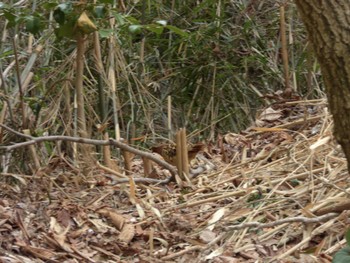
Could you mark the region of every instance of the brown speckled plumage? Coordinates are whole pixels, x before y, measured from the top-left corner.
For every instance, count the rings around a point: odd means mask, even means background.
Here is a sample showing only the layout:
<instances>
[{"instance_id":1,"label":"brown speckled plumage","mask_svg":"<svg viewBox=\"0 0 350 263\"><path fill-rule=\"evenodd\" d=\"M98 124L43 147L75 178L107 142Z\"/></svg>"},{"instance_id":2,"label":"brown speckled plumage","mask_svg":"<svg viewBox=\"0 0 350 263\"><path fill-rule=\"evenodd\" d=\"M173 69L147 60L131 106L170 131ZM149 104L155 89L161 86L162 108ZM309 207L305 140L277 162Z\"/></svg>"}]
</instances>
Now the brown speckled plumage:
<instances>
[{"instance_id":1,"label":"brown speckled plumage","mask_svg":"<svg viewBox=\"0 0 350 263\"><path fill-rule=\"evenodd\" d=\"M152 151L159 154L163 157L165 161L173 165L177 164L176 163L176 145L174 144L160 144L162 145L155 146L151 148ZM195 158L198 152L202 151L204 148L204 144L200 143L192 145L188 144L188 158L189 162Z\"/></svg>"}]
</instances>

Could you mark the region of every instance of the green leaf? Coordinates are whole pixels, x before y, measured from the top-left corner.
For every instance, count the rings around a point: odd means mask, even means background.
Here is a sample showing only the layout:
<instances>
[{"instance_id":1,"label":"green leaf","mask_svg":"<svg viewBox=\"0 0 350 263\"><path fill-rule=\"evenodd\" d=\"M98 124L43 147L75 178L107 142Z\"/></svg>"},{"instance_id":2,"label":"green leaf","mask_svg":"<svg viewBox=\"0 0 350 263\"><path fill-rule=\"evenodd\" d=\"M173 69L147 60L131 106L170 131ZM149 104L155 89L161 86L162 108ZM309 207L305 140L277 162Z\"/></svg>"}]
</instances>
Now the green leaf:
<instances>
[{"instance_id":1,"label":"green leaf","mask_svg":"<svg viewBox=\"0 0 350 263\"><path fill-rule=\"evenodd\" d=\"M70 13L72 10L72 4L70 3L63 3L58 5L57 6L57 7L55 8L60 10L66 14Z\"/></svg>"},{"instance_id":2,"label":"green leaf","mask_svg":"<svg viewBox=\"0 0 350 263\"><path fill-rule=\"evenodd\" d=\"M300 181L297 179L294 179L290 180L291 185L295 187L299 185L300 185Z\"/></svg>"},{"instance_id":3,"label":"green leaf","mask_svg":"<svg viewBox=\"0 0 350 263\"><path fill-rule=\"evenodd\" d=\"M167 25L167 21L165 20L159 20L157 21L156 22L156 23L162 25L162 26L166 26Z\"/></svg>"},{"instance_id":4,"label":"green leaf","mask_svg":"<svg viewBox=\"0 0 350 263\"><path fill-rule=\"evenodd\" d=\"M70 38L74 38L75 32L75 26L74 28L75 22L72 20L62 25L58 28L55 29L55 33L56 35L59 39L65 37Z\"/></svg>"},{"instance_id":5,"label":"green leaf","mask_svg":"<svg viewBox=\"0 0 350 263\"><path fill-rule=\"evenodd\" d=\"M112 35L114 31L112 30L114 29L99 29L98 31L101 38L107 38Z\"/></svg>"},{"instance_id":6,"label":"green leaf","mask_svg":"<svg viewBox=\"0 0 350 263\"><path fill-rule=\"evenodd\" d=\"M100 18L101 18L105 17L106 11L105 7L101 5L100 6L96 6L94 9L94 13L95 17Z\"/></svg>"},{"instance_id":7,"label":"green leaf","mask_svg":"<svg viewBox=\"0 0 350 263\"><path fill-rule=\"evenodd\" d=\"M5 18L8 20L10 28L11 26L15 26L17 22L17 16L13 14L15 13L12 12L12 9L11 11L7 9L4 9L3 13Z\"/></svg>"},{"instance_id":8,"label":"green leaf","mask_svg":"<svg viewBox=\"0 0 350 263\"><path fill-rule=\"evenodd\" d=\"M46 2L42 4L42 7L47 10L50 11L56 7L57 6L57 2Z\"/></svg>"},{"instance_id":9,"label":"green leaf","mask_svg":"<svg viewBox=\"0 0 350 263\"><path fill-rule=\"evenodd\" d=\"M97 1L98 3L109 4L113 4L114 0L101 0Z\"/></svg>"},{"instance_id":10,"label":"green leaf","mask_svg":"<svg viewBox=\"0 0 350 263\"><path fill-rule=\"evenodd\" d=\"M125 24L125 19L123 15L119 13L113 12L113 14L119 26L121 26Z\"/></svg>"},{"instance_id":11,"label":"green leaf","mask_svg":"<svg viewBox=\"0 0 350 263\"><path fill-rule=\"evenodd\" d=\"M155 24L149 24L151 25L146 25L144 28L159 35L163 32L164 28L165 27Z\"/></svg>"},{"instance_id":12,"label":"green leaf","mask_svg":"<svg viewBox=\"0 0 350 263\"><path fill-rule=\"evenodd\" d=\"M25 97L24 99L32 110L37 117L44 103L43 102L43 98L39 97Z\"/></svg>"},{"instance_id":13,"label":"green leaf","mask_svg":"<svg viewBox=\"0 0 350 263\"><path fill-rule=\"evenodd\" d=\"M25 23L26 29L26 31L31 32L29 33L35 34L39 33L39 32L41 28L41 21L39 17L35 16L27 16L26 18L25 16L26 25Z\"/></svg>"},{"instance_id":14,"label":"green leaf","mask_svg":"<svg viewBox=\"0 0 350 263\"><path fill-rule=\"evenodd\" d=\"M168 25L167 24L166 28L175 33L183 37L187 37L186 38L190 35L188 33L174 26Z\"/></svg>"},{"instance_id":15,"label":"green leaf","mask_svg":"<svg viewBox=\"0 0 350 263\"><path fill-rule=\"evenodd\" d=\"M60 24L64 24L65 20L65 14L62 10L58 8L59 9L55 9L53 15L54 18L56 22Z\"/></svg>"},{"instance_id":16,"label":"green leaf","mask_svg":"<svg viewBox=\"0 0 350 263\"><path fill-rule=\"evenodd\" d=\"M10 49L6 51L1 53L0 58L5 58L11 55L13 55L13 51L14 50Z\"/></svg>"},{"instance_id":17,"label":"green leaf","mask_svg":"<svg viewBox=\"0 0 350 263\"><path fill-rule=\"evenodd\" d=\"M346 232L345 236L347 243L347 244L350 248L350 230L349 228Z\"/></svg>"},{"instance_id":18,"label":"green leaf","mask_svg":"<svg viewBox=\"0 0 350 263\"><path fill-rule=\"evenodd\" d=\"M131 23L129 24L139 25L140 23L137 19L131 16L127 16L123 17L128 21Z\"/></svg>"},{"instance_id":19,"label":"green leaf","mask_svg":"<svg viewBox=\"0 0 350 263\"><path fill-rule=\"evenodd\" d=\"M346 247L340 250L335 254L333 258L332 263L349 263L350 261L350 247Z\"/></svg>"},{"instance_id":20,"label":"green leaf","mask_svg":"<svg viewBox=\"0 0 350 263\"><path fill-rule=\"evenodd\" d=\"M68 16L73 13L72 4L70 3L64 3L57 5L57 6L55 10L53 15L56 22L60 24L64 24L66 21Z\"/></svg>"},{"instance_id":21,"label":"green leaf","mask_svg":"<svg viewBox=\"0 0 350 263\"><path fill-rule=\"evenodd\" d=\"M141 25L130 25L128 29L129 29L129 32L134 34L141 33L142 27Z\"/></svg>"},{"instance_id":22,"label":"green leaf","mask_svg":"<svg viewBox=\"0 0 350 263\"><path fill-rule=\"evenodd\" d=\"M197 5L197 7L193 9L193 14L196 14L200 12L206 8L207 8L207 7L210 3L210 1L203 1L201 4Z\"/></svg>"}]
</instances>

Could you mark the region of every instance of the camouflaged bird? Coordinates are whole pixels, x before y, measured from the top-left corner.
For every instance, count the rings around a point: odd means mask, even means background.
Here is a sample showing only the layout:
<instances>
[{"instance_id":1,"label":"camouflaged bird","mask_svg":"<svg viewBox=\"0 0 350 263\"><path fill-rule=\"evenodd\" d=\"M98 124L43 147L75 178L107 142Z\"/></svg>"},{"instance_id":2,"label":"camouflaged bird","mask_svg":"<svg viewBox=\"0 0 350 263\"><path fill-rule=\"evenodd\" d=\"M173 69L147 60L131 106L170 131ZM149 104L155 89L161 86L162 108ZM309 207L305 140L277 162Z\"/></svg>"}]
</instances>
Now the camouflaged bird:
<instances>
[{"instance_id":1,"label":"camouflaged bird","mask_svg":"<svg viewBox=\"0 0 350 263\"><path fill-rule=\"evenodd\" d=\"M172 165L176 165L176 145L174 144L160 144L162 145L155 146L151 148L152 152L154 152L160 154L164 159L164 160ZM189 162L194 159L199 152L204 150L204 144L200 143L196 143L198 144L189 144L188 147L188 158Z\"/></svg>"}]
</instances>

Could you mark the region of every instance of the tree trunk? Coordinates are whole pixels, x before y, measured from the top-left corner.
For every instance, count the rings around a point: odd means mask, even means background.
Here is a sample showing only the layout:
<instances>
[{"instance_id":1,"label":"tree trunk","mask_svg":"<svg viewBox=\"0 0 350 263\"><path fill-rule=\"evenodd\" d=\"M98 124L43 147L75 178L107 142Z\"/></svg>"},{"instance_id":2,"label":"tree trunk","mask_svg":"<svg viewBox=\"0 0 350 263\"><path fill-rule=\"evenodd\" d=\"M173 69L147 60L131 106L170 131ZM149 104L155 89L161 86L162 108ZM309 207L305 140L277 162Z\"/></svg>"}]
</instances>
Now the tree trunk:
<instances>
[{"instance_id":1,"label":"tree trunk","mask_svg":"<svg viewBox=\"0 0 350 263\"><path fill-rule=\"evenodd\" d=\"M78 107L77 108L78 133L81 137L86 138L88 138L87 134L86 125L85 113L84 92L83 82L84 72L84 62L85 44L84 35L78 33L77 40L77 46L76 69L76 81L75 86L76 90L77 102Z\"/></svg>"},{"instance_id":2,"label":"tree trunk","mask_svg":"<svg viewBox=\"0 0 350 263\"><path fill-rule=\"evenodd\" d=\"M335 137L342 147L347 159L349 172L350 165L350 36L349 32L350 24L350 0L306 0L295 0L299 12L308 32L309 38L312 44L317 58L320 64L330 108L332 114L334 119L334 131Z\"/></svg>"}]
</instances>

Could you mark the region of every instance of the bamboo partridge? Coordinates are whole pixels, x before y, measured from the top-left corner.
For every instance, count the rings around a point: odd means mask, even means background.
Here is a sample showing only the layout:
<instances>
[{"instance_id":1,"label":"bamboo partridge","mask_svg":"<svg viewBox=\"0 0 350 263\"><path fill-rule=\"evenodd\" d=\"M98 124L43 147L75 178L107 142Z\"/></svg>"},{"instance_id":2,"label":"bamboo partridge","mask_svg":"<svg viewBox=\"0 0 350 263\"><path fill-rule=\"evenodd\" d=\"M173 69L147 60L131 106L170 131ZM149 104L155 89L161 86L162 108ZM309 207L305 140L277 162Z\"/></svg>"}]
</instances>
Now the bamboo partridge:
<instances>
[{"instance_id":1,"label":"bamboo partridge","mask_svg":"<svg viewBox=\"0 0 350 263\"><path fill-rule=\"evenodd\" d=\"M160 144L162 145L155 146L151 148L152 151L159 154L163 157L165 161L173 165L176 165L176 145L174 144ZM200 143L199 143L191 145L190 143L188 146L188 158L189 162L195 158L197 154L198 153L204 149L204 144Z\"/></svg>"}]
</instances>

